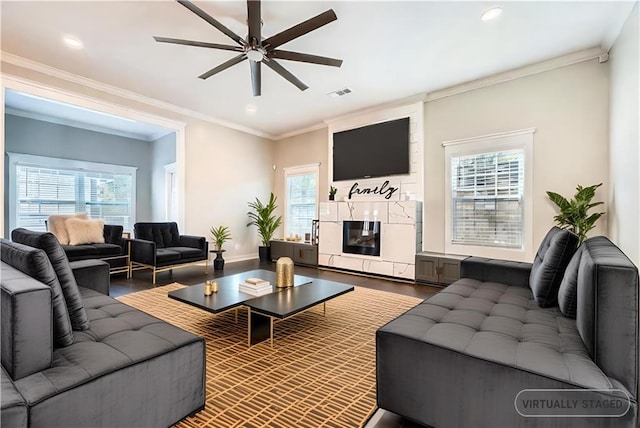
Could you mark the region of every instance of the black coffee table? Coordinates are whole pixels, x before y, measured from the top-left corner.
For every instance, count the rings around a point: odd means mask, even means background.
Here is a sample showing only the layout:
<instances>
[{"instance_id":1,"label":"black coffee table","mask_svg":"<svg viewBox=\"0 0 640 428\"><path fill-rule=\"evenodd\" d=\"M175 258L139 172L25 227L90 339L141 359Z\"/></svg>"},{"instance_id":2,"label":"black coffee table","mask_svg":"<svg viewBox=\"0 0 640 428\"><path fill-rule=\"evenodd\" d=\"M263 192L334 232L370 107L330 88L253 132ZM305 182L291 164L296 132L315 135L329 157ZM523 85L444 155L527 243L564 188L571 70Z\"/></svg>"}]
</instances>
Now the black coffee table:
<instances>
[{"instance_id":1,"label":"black coffee table","mask_svg":"<svg viewBox=\"0 0 640 428\"><path fill-rule=\"evenodd\" d=\"M251 346L268 339L273 343L273 328L274 320L282 320L297 314L321 303L325 305L324 309L326 314L326 301L354 290L354 286L331 281L297 275L294 275L294 286L289 288L275 288L275 272L264 270L254 270L215 279L218 284L218 292L208 296L204 296L204 284L198 284L167 293L169 297L212 313L216 314L246 306L248 310L248 344ZM244 279L255 277L267 280L271 283L273 289L270 293L260 296L239 292L239 285Z\"/></svg>"}]
</instances>

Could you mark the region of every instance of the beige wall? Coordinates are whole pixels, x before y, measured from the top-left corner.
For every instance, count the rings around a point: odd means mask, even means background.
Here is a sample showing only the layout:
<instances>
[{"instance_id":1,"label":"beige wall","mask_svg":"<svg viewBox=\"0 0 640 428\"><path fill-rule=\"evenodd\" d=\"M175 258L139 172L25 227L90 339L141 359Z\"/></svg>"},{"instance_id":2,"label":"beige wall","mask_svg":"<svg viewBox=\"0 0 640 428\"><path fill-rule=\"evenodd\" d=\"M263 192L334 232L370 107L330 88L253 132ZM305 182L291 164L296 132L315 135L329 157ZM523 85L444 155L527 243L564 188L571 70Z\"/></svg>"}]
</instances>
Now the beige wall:
<instances>
[{"instance_id":1,"label":"beige wall","mask_svg":"<svg viewBox=\"0 0 640 428\"><path fill-rule=\"evenodd\" d=\"M639 23L640 19L639 6L637 2L610 52L610 139L609 143L610 157L610 193L608 199L609 236L625 252L636 265L640 265L640 143L639 120L640 90L639 83L640 69L639 65L640 39Z\"/></svg>"},{"instance_id":2,"label":"beige wall","mask_svg":"<svg viewBox=\"0 0 640 428\"><path fill-rule=\"evenodd\" d=\"M609 173L608 160L608 65L595 59L573 65L447 97L425 103L424 180L424 225L423 248L428 251L444 252L445 203L444 152L441 143L445 141L536 127L533 148L533 241L524 255L512 258L531 261L537 247L548 230L554 223L555 207L546 197L545 191L552 190L572 198L577 184L586 185L604 183L595 196L597 201L607 201ZM274 161L277 166L274 183L274 191L281 200L284 196L282 167L321 162L320 199L326 200L326 188L327 130L320 130L276 142ZM606 215L590 235L606 234Z\"/></svg>"},{"instance_id":3,"label":"beige wall","mask_svg":"<svg viewBox=\"0 0 640 428\"><path fill-rule=\"evenodd\" d=\"M2 72L53 89L83 96L136 111L186 123L184 153L178 153L176 161L180 164L183 155L184 187L184 222L181 233L204 236L211 240L209 229L215 225L226 225L230 227L233 240L225 245L225 260L235 260L257 256L258 237L255 228L247 228L247 203L257 197L267 199L273 185L273 142L269 140L219 125L108 93L10 64L2 63ZM136 219L140 221L149 219Z\"/></svg>"},{"instance_id":4,"label":"beige wall","mask_svg":"<svg viewBox=\"0 0 640 428\"><path fill-rule=\"evenodd\" d=\"M533 148L533 240L528 253L536 249L544 235L553 224L554 206L547 199L545 191L552 190L571 197L577 184L587 185L604 182L603 188L598 191L596 200L607 201L608 176L607 153L608 125L608 65L593 60L428 102L425 109L425 173L424 228L423 247L429 251L444 251L444 213L444 150L440 144L445 141L536 127ZM591 234L603 234L606 230L606 217ZM530 254L521 258L531 261Z\"/></svg>"},{"instance_id":5,"label":"beige wall","mask_svg":"<svg viewBox=\"0 0 640 428\"><path fill-rule=\"evenodd\" d=\"M545 190L553 190L571 197L577 184L606 183L597 193L597 200L608 201L609 177L608 154L608 75L609 65L590 60L585 62L431 101L425 104L424 179L424 250L444 251L444 151L441 145L442 141L478 136L533 127L537 129L534 138L533 205L533 240L531 250L535 249L548 229L553 225L554 207L546 198ZM225 257L231 260L254 256L259 241L254 230L245 228L247 203L256 197L267 198L270 190L278 196L281 215L284 198L283 168L320 162L320 201L327 200L328 132L326 128L274 142L208 122L170 112L4 63L3 71L39 82L186 123L185 171L186 187L185 212L187 233L208 235L209 226L222 224L230 226L234 240L225 247L229 250ZM603 234L607 231L606 216L591 234ZM280 229L275 237L283 237Z\"/></svg>"},{"instance_id":6,"label":"beige wall","mask_svg":"<svg viewBox=\"0 0 640 428\"><path fill-rule=\"evenodd\" d=\"M327 145L328 131L327 127L314 131L280 140L274 143L274 151L273 164L277 168L274 172L273 191L278 199L278 211L279 215L284 215L283 207L285 194L284 187L284 173L283 168L320 163L319 172L319 201L324 201L328 200L328 169L327 171L328 160ZM274 236L277 238L284 238L284 227L280 227Z\"/></svg>"}]
</instances>

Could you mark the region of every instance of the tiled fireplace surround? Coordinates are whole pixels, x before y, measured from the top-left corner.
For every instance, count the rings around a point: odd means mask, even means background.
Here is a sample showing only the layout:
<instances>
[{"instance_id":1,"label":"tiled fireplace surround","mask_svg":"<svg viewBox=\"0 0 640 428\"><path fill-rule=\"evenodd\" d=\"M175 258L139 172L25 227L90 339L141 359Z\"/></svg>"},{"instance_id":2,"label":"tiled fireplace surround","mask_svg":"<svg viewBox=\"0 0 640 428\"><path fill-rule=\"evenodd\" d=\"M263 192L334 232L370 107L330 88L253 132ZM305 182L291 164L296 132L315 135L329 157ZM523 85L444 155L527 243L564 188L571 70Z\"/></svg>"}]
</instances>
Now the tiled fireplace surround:
<instances>
[{"instance_id":1,"label":"tiled fireplace surround","mask_svg":"<svg viewBox=\"0 0 640 428\"><path fill-rule=\"evenodd\" d=\"M414 200L406 201L374 201L324 202L320 203L319 247L318 264L322 266L344 269L366 273L378 274L412 280L415 280L415 254L422 249L422 203ZM380 221L380 256L373 256L347 253L343 253L343 221Z\"/></svg>"}]
</instances>

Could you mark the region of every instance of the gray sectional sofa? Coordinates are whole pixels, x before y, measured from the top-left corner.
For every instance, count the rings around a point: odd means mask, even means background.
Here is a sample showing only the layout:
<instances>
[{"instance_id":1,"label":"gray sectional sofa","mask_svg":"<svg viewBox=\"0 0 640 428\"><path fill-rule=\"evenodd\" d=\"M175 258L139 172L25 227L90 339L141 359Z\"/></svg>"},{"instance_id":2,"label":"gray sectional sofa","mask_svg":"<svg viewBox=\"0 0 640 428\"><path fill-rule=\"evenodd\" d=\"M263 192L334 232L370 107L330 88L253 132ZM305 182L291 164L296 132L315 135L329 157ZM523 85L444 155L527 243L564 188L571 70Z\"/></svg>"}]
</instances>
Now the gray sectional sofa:
<instances>
[{"instance_id":1,"label":"gray sectional sofa","mask_svg":"<svg viewBox=\"0 0 640 428\"><path fill-rule=\"evenodd\" d=\"M16 242L0 239L1 309L1 426L6 427L166 427L203 408L205 399L205 348L203 339L117 301L109 296L109 265L103 261L87 260L70 263L53 234L21 230L11 236Z\"/></svg>"},{"instance_id":2,"label":"gray sectional sofa","mask_svg":"<svg viewBox=\"0 0 640 428\"><path fill-rule=\"evenodd\" d=\"M484 259L472 257L462 262L461 279L384 326L377 331L377 405L426 426L442 427L638 427L639 325L638 270L622 252L604 236L587 239L575 253L570 244L558 238L563 233L554 228L546 237L533 264Z\"/></svg>"}]
</instances>

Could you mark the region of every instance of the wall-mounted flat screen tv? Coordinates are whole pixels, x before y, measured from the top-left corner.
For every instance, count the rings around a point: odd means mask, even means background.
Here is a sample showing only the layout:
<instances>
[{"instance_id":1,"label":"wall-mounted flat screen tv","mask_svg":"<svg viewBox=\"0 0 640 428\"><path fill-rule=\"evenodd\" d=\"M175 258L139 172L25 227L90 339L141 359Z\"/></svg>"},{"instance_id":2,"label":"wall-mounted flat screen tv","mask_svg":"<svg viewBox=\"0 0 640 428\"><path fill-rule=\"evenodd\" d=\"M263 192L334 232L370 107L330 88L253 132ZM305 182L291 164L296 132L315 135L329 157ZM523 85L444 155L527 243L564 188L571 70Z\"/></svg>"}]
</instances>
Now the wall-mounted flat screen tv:
<instances>
[{"instance_id":1,"label":"wall-mounted flat screen tv","mask_svg":"<svg viewBox=\"0 0 640 428\"><path fill-rule=\"evenodd\" d=\"M410 169L409 160L409 117L339 132L333 134L333 180L338 181L408 174Z\"/></svg>"}]
</instances>

